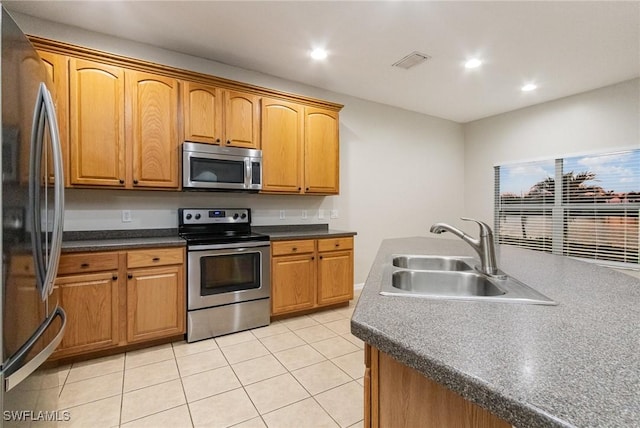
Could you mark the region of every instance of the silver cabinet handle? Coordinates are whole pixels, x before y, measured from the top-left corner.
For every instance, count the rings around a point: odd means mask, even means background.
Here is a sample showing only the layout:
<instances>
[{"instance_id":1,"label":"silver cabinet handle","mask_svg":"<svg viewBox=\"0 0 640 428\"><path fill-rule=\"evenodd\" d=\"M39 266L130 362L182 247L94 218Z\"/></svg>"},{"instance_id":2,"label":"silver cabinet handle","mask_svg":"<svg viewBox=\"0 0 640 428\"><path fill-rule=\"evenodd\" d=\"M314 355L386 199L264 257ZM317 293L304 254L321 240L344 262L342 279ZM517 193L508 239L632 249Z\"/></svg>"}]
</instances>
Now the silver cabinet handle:
<instances>
[{"instance_id":1,"label":"silver cabinet handle","mask_svg":"<svg viewBox=\"0 0 640 428\"><path fill-rule=\"evenodd\" d=\"M4 390L8 392L16 386L42 365L55 350L63 339L67 321L65 312L62 308L58 306L47 319L36 331L32 336L16 353L12 359L8 362L3 370L11 375L5 377L5 381ZM21 366L22 361L29 353L37 342L43 335L57 317L61 317L62 325L55 337L42 351L25 364Z\"/></svg>"}]
</instances>

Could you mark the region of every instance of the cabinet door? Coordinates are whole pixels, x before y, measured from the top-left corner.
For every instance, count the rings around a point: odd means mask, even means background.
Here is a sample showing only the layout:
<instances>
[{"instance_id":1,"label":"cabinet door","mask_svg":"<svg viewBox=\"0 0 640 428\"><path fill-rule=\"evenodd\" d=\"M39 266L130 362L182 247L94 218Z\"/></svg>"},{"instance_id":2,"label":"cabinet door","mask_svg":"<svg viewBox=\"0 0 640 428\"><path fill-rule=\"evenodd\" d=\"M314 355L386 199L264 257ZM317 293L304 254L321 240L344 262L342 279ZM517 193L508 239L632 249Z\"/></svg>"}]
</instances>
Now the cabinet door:
<instances>
[{"instance_id":1,"label":"cabinet door","mask_svg":"<svg viewBox=\"0 0 640 428\"><path fill-rule=\"evenodd\" d=\"M179 188L178 170L179 148L178 118L177 114L178 102L178 80L153 74L126 70L127 88L128 116L130 120L128 132L128 140L132 149L132 187Z\"/></svg>"},{"instance_id":2,"label":"cabinet door","mask_svg":"<svg viewBox=\"0 0 640 428\"><path fill-rule=\"evenodd\" d=\"M339 194L339 135L338 116L337 112L322 109L306 107L305 112L305 193L334 194Z\"/></svg>"},{"instance_id":3,"label":"cabinet door","mask_svg":"<svg viewBox=\"0 0 640 428\"><path fill-rule=\"evenodd\" d=\"M223 138L222 125L222 99L221 90L211 86L190 82L183 82L184 87L183 91L184 107L184 140L188 141L213 144L220 144Z\"/></svg>"},{"instance_id":4,"label":"cabinet door","mask_svg":"<svg viewBox=\"0 0 640 428\"><path fill-rule=\"evenodd\" d=\"M272 289L272 315L311 308L314 306L315 283L316 279L315 274L315 268L316 264L314 255L303 255L301 256L285 256L272 258L272 275L271 279Z\"/></svg>"},{"instance_id":5,"label":"cabinet door","mask_svg":"<svg viewBox=\"0 0 640 428\"><path fill-rule=\"evenodd\" d=\"M319 253L318 268L318 305L324 305L343 302L347 301L353 298L353 251L337 251L333 252Z\"/></svg>"},{"instance_id":6,"label":"cabinet door","mask_svg":"<svg viewBox=\"0 0 640 428\"><path fill-rule=\"evenodd\" d=\"M118 345L118 282L117 271L92 274L74 275L63 277L59 277L56 281L59 303L67 315L67 327L60 347L57 352L58 357L106 348Z\"/></svg>"},{"instance_id":7,"label":"cabinet door","mask_svg":"<svg viewBox=\"0 0 640 428\"><path fill-rule=\"evenodd\" d=\"M183 334L185 330L185 297L184 274L182 265L157 268L139 269L130 271L127 287L127 341L130 343Z\"/></svg>"},{"instance_id":8,"label":"cabinet door","mask_svg":"<svg viewBox=\"0 0 640 428\"><path fill-rule=\"evenodd\" d=\"M260 113L260 97L246 93L226 90L224 93L224 103L225 145L239 147L254 149L260 149L259 117Z\"/></svg>"},{"instance_id":9,"label":"cabinet door","mask_svg":"<svg viewBox=\"0 0 640 428\"><path fill-rule=\"evenodd\" d=\"M50 52L37 51L43 62L52 81L54 91L53 96L58 122L59 135L62 148L65 185L69 186L68 149L68 100L69 86L68 57ZM47 157L49 164L48 171L52 171L48 181L53 183L53 177L52 173L53 169L52 164L51 145L47 143L46 145L48 152Z\"/></svg>"},{"instance_id":10,"label":"cabinet door","mask_svg":"<svg viewBox=\"0 0 640 428\"><path fill-rule=\"evenodd\" d=\"M70 58L70 104L69 108L70 124L69 137L70 181L72 185L110 186L125 187L125 182L124 93L124 73L122 69L89 61Z\"/></svg>"},{"instance_id":11,"label":"cabinet door","mask_svg":"<svg viewBox=\"0 0 640 428\"><path fill-rule=\"evenodd\" d=\"M261 136L263 156L263 192L301 193L302 189L302 166L303 107L299 105L277 100L262 98L262 129Z\"/></svg>"}]
</instances>

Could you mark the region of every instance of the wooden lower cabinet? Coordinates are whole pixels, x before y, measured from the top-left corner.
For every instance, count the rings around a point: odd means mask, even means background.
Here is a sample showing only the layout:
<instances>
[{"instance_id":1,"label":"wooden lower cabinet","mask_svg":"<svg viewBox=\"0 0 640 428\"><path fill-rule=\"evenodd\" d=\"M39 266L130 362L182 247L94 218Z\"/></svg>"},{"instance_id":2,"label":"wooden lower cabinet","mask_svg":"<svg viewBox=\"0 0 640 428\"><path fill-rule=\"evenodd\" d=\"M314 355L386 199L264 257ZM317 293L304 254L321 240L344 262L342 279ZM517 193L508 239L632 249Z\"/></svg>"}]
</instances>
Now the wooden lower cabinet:
<instances>
[{"instance_id":1,"label":"wooden lower cabinet","mask_svg":"<svg viewBox=\"0 0 640 428\"><path fill-rule=\"evenodd\" d=\"M435 428L511 428L511 424L499 418L483 408L471 402L449 389L429 379L415 370L402 364L385 353L365 343L364 409L365 407L364 428L410 428L414 427Z\"/></svg>"},{"instance_id":2,"label":"wooden lower cabinet","mask_svg":"<svg viewBox=\"0 0 640 428\"><path fill-rule=\"evenodd\" d=\"M271 283L272 287L272 315L288 314L334 304L347 302L353 298L353 237L310 240L277 241L272 243Z\"/></svg>"},{"instance_id":3,"label":"wooden lower cabinet","mask_svg":"<svg viewBox=\"0 0 640 428\"><path fill-rule=\"evenodd\" d=\"M52 359L75 356L178 335L185 333L185 309L184 248L159 248L139 250L62 254L54 291L60 305L67 313L67 327L61 344L52 356Z\"/></svg>"},{"instance_id":4,"label":"wooden lower cabinet","mask_svg":"<svg viewBox=\"0 0 640 428\"><path fill-rule=\"evenodd\" d=\"M319 253L318 268L318 289L317 296L319 305L325 305L347 301L353 298L353 250L347 250L345 251L336 251Z\"/></svg>"},{"instance_id":5,"label":"wooden lower cabinet","mask_svg":"<svg viewBox=\"0 0 640 428\"><path fill-rule=\"evenodd\" d=\"M184 285L184 270L181 264L180 265L158 268L137 269L132 272L127 284L127 341L130 343L154 339L184 333L185 314Z\"/></svg>"},{"instance_id":6,"label":"wooden lower cabinet","mask_svg":"<svg viewBox=\"0 0 640 428\"><path fill-rule=\"evenodd\" d=\"M272 262L272 314L278 314L313 308L315 303L314 295L316 286L315 267L315 256L311 254L275 257Z\"/></svg>"},{"instance_id":7,"label":"wooden lower cabinet","mask_svg":"<svg viewBox=\"0 0 640 428\"><path fill-rule=\"evenodd\" d=\"M56 282L59 305L65 310L67 317L67 325L61 345L57 351L59 357L75 354L99 350L110 347L117 346L119 341L118 320L118 287L119 283L117 271L88 274L72 275L59 278Z\"/></svg>"}]
</instances>

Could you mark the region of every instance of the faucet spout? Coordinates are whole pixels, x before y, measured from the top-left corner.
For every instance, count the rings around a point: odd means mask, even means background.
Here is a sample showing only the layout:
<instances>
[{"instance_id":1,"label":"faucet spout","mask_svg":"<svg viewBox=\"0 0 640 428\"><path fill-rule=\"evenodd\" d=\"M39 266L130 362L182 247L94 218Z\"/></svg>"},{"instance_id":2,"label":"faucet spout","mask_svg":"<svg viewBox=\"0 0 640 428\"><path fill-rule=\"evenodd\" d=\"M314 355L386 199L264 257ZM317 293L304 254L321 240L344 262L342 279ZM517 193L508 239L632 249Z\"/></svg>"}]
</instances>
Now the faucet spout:
<instances>
[{"instance_id":1,"label":"faucet spout","mask_svg":"<svg viewBox=\"0 0 640 428\"><path fill-rule=\"evenodd\" d=\"M480 258L480 265L479 270L483 273L492 276L499 276L496 260L492 229L485 223L474 219L462 217L461 220L475 222L479 225L480 231L479 239L474 238L459 229L445 223L436 223L431 226L430 233L440 234L444 232L450 232L461 239L472 247L478 254Z\"/></svg>"}]
</instances>

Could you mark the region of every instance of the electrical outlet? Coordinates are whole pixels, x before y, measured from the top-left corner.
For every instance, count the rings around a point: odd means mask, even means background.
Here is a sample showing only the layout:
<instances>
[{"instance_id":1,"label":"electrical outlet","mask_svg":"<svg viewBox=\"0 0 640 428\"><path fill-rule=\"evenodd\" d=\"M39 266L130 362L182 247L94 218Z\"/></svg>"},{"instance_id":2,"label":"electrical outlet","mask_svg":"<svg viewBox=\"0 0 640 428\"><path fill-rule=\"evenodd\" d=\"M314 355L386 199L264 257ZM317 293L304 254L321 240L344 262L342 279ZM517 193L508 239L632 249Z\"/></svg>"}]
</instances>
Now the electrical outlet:
<instances>
[{"instance_id":1,"label":"electrical outlet","mask_svg":"<svg viewBox=\"0 0 640 428\"><path fill-rule=\"evenodd\" d=\"M122 221L123 223L127 223L132 221L132 215L130 210L122 210Z\"/></svg>"},{"instance_id":2,"label":"electrical outlet","mask_svg":"<svg viewBox=\"0 0 640 428\"><path fill-rule=\"evenodd\" d=\"M323 209L319 209L318 212L318 219L324 219L324 211Z\"/></svg>"},{"instance_id":3,"label":"electrical outlet","mask_svg":"<svg viewBox=\"0 0 640 428\"><path fill-rule=\"evenodd\" d=\"M280 220L285 219L286 215L285 217L285 210L280 210L279 215Z\"/></svg>"},{"instance_id":4,"label":"electrical outlet","mask_svg":"<svg viewBox=\"0 0 640 428\"><path fill-rule=\"evenodd\" d=\"M333 219L337 219L339 217L338 214L338 210L336 209L332 210L331 210L330 214L330 218Z\"/></svg>"},{"instance_id":5,"label":"electrical outlet","mask_svg":"<svg viewBox=\"0 0 640 428\"><path fill-rule=\"evenodd\" d=\"M307 210L302 210L301 213L301 218L305 220L308 218L307 214Z\"/></svg>"}]
</instances>

